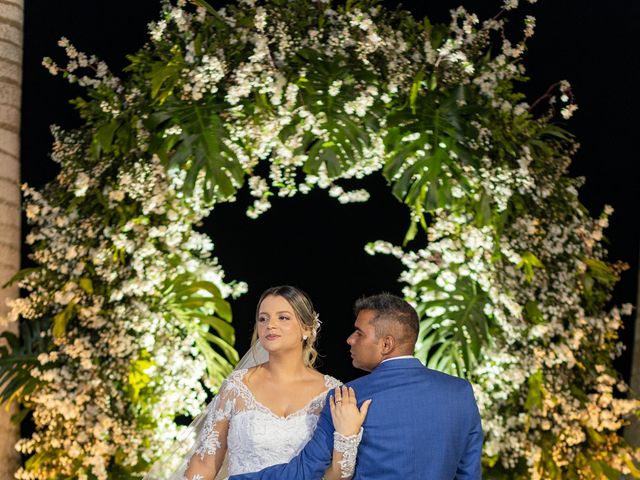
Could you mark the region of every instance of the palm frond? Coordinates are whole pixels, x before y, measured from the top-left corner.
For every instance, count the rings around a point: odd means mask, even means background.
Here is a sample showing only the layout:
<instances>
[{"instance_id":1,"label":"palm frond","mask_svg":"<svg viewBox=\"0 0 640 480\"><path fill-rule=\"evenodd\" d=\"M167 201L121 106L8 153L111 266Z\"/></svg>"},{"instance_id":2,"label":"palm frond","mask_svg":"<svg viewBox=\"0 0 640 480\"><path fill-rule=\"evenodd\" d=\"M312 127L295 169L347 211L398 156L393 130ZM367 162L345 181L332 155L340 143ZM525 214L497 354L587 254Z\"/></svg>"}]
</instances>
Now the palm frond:
<instances>
[{"instance_id":1,"label":"palm frond","mask_svg":"<svg viewBox=\"0 0 640 480\"><path fill-rule=\"evenodd\" d=\"M458 279L454 292L447 292L447 297L422 303L417 310L422 319L415 356L420 359L430 368L465 377L477 363L483 346L492 341L491 320L483 311L489 300L485 293L470 279ZM420 285L424 289L442 291L441 287L437 286L431 278Z\"/></svg>"},{"instance_id":2,"label":"palm frond","mask_svg":"<svg viewBox=\"0 0 640 480\"><path fill-rule=\"evenodd\" d=\"M214 384L219 384L230 372L239 359L239 355L233 346L235 342L235 331L231 324L232 314L230 305L223 297L217 286L211 282L198 279L189 274L184 274L175 278L166 288L163 304L168 314L180 320L188 332L196 334L196 346L206 362L208 374Z\"/></svg>"},{"instance_id":3,"label":"palm frond","mask_svg":"<svg viewBox=\"0 0 640 480\"><path fill-rule=\"evenodd\" d=\"M24 320L20 323L19 335L9 332L3 332L0 336L4 341L0 348L0 403L10 403L14 400L21 402L25 395L32 393L41 382L31 375L31 370L39 364L38 355L48 352L52 346L50 330L51 324L51 319L37 319L35 320Z\"/></svg>"}]
</instances>

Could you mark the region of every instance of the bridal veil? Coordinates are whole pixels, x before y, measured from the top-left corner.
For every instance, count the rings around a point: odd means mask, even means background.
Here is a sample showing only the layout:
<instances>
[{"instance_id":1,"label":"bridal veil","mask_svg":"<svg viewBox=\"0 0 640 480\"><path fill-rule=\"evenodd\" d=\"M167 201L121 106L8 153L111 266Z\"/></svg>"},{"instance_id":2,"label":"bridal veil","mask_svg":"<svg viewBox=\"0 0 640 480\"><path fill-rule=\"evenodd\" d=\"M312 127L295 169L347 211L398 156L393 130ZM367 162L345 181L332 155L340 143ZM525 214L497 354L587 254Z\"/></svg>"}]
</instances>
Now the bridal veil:
<instances>
[{"instance_id":1,"label":"bridal veil","mask_svg":"<svg viewBox=\"0 0 640 480\"><path fill-rule=\"evenodd\" d=\"M191 458L196 452L210 405L214 402L215 397L207 406L180 435L175 441L170 449L162 455L152 466L148 472L142 480L183 480L185 472ZM253 345L236 366L234 370L246 369L259 365L268 361L269 357L268 353L258 341ZM225 460L215 479L220 480L227 478L227 454Z\"/></svg>"}]
</instances>

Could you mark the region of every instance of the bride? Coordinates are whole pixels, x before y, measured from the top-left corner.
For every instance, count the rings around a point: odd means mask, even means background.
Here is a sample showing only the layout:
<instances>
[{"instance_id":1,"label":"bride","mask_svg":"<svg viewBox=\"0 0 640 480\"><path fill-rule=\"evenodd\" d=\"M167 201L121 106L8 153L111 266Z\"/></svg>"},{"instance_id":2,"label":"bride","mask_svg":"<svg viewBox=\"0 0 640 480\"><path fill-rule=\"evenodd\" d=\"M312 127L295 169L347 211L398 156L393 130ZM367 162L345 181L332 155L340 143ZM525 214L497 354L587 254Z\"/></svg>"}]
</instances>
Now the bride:
<instances>
[{"instance_id":1,"label":"bride","mask_svg":"<svg viewBox=\"0 0 640 480\"><path fill-rule=\"evenodd\" d=\"M354 391L343 386L334 378L320 373L313 368L317 353L314 346L320 324L310 299L304 292L292 286L280 286L268 289L262 295L258 303L251 351L244 357L256 366L248 368L236 368L223 383L217 395L208 406L199 423L196 442L176 473L170 476L154 472L145 479L167 478L174 480L211 480L244 473L255 472L272 465L288 462L299 453L312 436L329 390L335 389L329 404L335 429L336 440L332 460L324 476L328 480L351 478L355 467L355 458L361 434L361 428L371 400L366 401L358 409Z\"/></svg>"}]
</instances>

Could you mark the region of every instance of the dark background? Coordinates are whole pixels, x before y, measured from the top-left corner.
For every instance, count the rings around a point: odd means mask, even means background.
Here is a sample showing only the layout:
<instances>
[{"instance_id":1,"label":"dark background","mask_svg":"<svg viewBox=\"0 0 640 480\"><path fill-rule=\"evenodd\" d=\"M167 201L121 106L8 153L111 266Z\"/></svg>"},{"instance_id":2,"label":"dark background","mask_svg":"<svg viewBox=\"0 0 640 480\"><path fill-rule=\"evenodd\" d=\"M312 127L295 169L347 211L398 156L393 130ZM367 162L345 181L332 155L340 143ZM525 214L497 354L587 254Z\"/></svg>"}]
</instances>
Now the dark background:
<instances>
[{"instance_id":1,"label":"dark background","mask_svg":"<svg viewBox=\"0 0 640 480\"><path fill-rule=\"evenodd\" d=\"M408 225L407 210L392 197L383 180L377 176L363 182L346 184L351 187L366 185L373 197L367 204L341 205L322 191L273 201L273 208L257 220L246 218L245 211L250 200L245 190L236 203L217 206L203 228L215 241L215 255L219 257L229 280L238 279L249 283L249 292L233 303L238 349L241 354L248 348L256 301L266 287L286 283L298 286L309 292L324 323L318 348L323 356L319 369L346 381L362 373L350 367L346 339L353 325L352 304L357 297L385 290L399 294L402 286L396 281L402 269L398 261L390 256L368 256L362 249L367 242L380 239L400 244ZM523 11L537 16L536 33L524 58L531 81L523 88L531 103L551 85L562 78L571 81L579 109L567 126L582 144L571 169L573 175L587 177L580 198L595 217L607 203L615 208L607 234L611 259L626 261L630 266L615 290L612 304L636 303L640 235L637 214L640 192L636 171L638 130L638 45L640 1L540 0L536 5L525 5ZM43 56L51 56L61 64L65 61L63 50L57 47L57 40L64 35L81 51L99 56L117 73L126 65L125 55L136 51L146 40L148 22L159 17L159 0L62 1L27 0L25 8L25 39L22 130L22 181L38 188L55 176L58 166L49 159L50 123L70 128L80 123L68 101L83 92L59 77L51 77L41 64ZM433 23L449 21L449 10L461 3L485 20L499 11L501 0L439 0L403 4L418 16L428 15ZM629 375L631 355L629 348L616 363L626 379ZM633 318L627 318L623 338L630 348L633 336ZM23 266L28 263L24 249Z\"/></svg>"}]
</instances>

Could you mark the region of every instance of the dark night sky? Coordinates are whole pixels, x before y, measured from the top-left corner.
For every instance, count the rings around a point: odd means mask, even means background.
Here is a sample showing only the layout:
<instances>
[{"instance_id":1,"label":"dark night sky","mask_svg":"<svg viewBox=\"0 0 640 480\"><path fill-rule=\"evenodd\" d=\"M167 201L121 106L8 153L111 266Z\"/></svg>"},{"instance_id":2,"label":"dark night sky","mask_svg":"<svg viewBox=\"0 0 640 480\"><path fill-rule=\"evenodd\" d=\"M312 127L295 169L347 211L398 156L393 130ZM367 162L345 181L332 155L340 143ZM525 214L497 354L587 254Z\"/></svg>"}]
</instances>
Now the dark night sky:
<instances>
[{"instance_id":1,"label":"dark night sky","mask_svg":"<svg viewBox=\"0 0 640 480\"><path fill-rule=\"evenodd\" d=\"M407 211L391 195L380 178L365 181L373 193L370 203L343 206L322 191L274 202L274 208L255 221L244 216L249 196L241 194L237 203L218 206L204 226L215 242L215 254L220 258L229 279L247 280L250 292L233 304L240 353L247 348L255 304L263 288L289 282L309 292L324 323L319 349L324 356L320 369L347 381L360 373L348 366L348 351L344 341L352 326L351 304L356 297L385 290L399 293L401 286L396 280L402 268L394 258L366 255L362 249L367 242L380 239L400 244L408 224ZM572 174L587 177L580 197L593 215L599 215L606 203L616 208L607 234L611 259L622 260L631 265L614 292L614 303L636 302L640 232L637 211L640 199L639 176L635 175L639 71L637 50L640 19L640 3L633 0L604 2L577 0L542 0L524 10L538 17L536 32L524 60L532 81L524 88L531 102L559 79L570 80L580 109L567 126L583 144L572 165ZM56 41L66 35L79 50L102 57L115 72L126 66L126 54L134 52L145 42L147 23L158 16L159 0L64 1L26 0L22 136L22 180L39 187L54 177L58 167L47 157L51 141L48 126L55 123L67 128L78 125L78 119L68 100L83 92L58 77L51 77L40 64L45 55L63 62L63 53ZM500 0L427 0L405 5L418 16L428 15L433 22L448 21L448 10L461 3L485 19L499 10ZM617 364L628 377L630 354L626 352ZM628 345L633 334L633 319L627 319L627 328L623 334Z\"/></svg>"}]
</instances>

